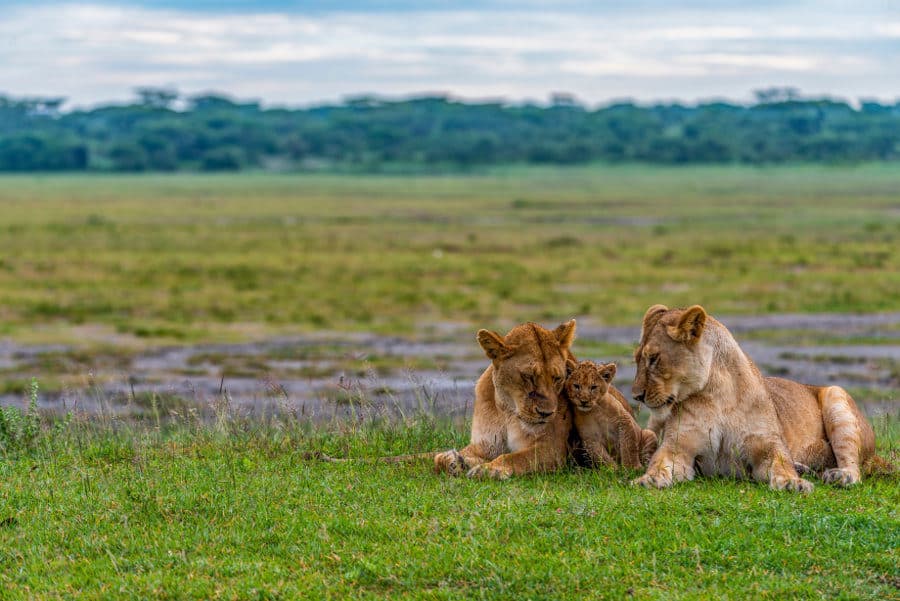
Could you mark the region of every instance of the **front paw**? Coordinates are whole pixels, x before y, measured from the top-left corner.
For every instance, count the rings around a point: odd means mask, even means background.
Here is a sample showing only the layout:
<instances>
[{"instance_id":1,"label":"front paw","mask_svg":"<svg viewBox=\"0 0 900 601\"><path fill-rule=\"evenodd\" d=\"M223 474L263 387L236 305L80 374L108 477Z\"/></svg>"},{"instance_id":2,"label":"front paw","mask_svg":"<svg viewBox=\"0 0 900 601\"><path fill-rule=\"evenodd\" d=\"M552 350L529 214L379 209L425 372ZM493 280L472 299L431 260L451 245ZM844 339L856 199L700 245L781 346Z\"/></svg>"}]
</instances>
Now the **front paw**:
<instances>
[{"instance_id":1,"label":"front paw","mask_svg":"<svg viewBox=\"0 0 900 601\"><path fill-rule=\"evenodd\" d=\"M652 473L648 472L642 476L631 481L632 486L641 486L645 488L655 488L660 489L672 486L673 481L670 475L664 472L658 472Z\"/></svg>"},{"instance_id":2,"label":"front paw","mask_svg":"<svg viewBox=\"0 0 900 601\"><path fill-rule=\"evenodd\" d=\"M501 480L507 480L512 476L512 472L509 468L502 465L498 465L491 463L485 463L474 467L468 472L467 476L471 478Z\"/></svg>"},{"instance_id":3,"label":"front paw","mask_svg":"<svg viewBox=\"0 0 900 601\"><path fill-rule=\"evenodd\" d=\"M779 476L773 476L770 480L770 487L774 490L786 490L792 492L798 492L806 494L811 493L814 487L812 483L806 480L797 477Z\"/></svg>"},{"instance_id":4,"label":"front paw","mask_svg":"<svg viewBox=\"0 0 900 601\"><path fill-rule=\"evenodd\" d=\"M846 487L852 486L860 481L860 476L858 471L845 468L834 468L826 470L823 474L822 480L827 483L835 484L839 486Z\"/></svg>"},{"instance_id":5,"label":"front paw","mask_svg":"<svg viewBox=\"0 0 900 601\"><path fill-rule=\"evenodd\" d=\"M813 470L808 466L802 463L794 461L793 465L795 470L798 474L805 475L813 473Z\"/></svg>"},{"instance_id":6,"label":"front paw","mask_svg":"<svg viewBox=\"0 0 900 601\"><path fill-rule=\"evenodd\" d=\"M460 453L454 449L436 454L434 460L436 474L444 472L452 476L459 476L465 473L467 467L464 459Z\"/></svg>"}]
</instances>

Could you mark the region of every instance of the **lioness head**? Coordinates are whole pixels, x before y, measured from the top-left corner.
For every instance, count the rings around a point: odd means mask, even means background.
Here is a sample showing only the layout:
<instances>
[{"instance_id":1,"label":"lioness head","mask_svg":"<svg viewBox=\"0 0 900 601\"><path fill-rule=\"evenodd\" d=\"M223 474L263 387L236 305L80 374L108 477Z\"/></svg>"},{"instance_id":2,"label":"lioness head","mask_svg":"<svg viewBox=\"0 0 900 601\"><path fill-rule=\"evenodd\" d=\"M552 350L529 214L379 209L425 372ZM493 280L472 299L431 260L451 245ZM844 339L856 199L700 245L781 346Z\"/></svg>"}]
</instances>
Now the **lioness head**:
<instances>
[{"instance_id":1,"label":"lioness head","mask_svg":"<svg viewBox=\"0 0 900 601\"><path fill-rule=\"evenodd\" d=\"M589 361L576 362L570 358L567 362L567 370L568 374L565 386L566 395L576 409L583 411L587 411L599 404L608 391L610 384L616 373L616 363L599 364Z\"/></svg>"},{"instance_id":2,"label":"lioness head","mask_svg":"<svg viewBox=\"0 0 900 601\"><path fill-rule=\"evenodd\" d=\"M699 304L686 309L669 309L662 305L654 305L646 312L643 321L640 343L635 352L636 374L632 389L633 398L652 409L674 404L705 387L709 378L711 363L711 347L701 343L707 321L707 314Z\"/></svg>"},{"instance_id":3,"label":"lioness head","mask_svg":"<svg viewBox=\"0 0 900 601\"><path fill-rule=\"evenodd\" d=\"M560 402L559 396L562 391L566 376L566 360L569 356L569 348L575 337L575 320L571 320L551 331L532 323L516 326L504 337L495 332L483 329L476 334L478 342L493 365L493 379L497 403L527 424L538 425L545 423L556 413Z\"/></svg>"}]
</instances>

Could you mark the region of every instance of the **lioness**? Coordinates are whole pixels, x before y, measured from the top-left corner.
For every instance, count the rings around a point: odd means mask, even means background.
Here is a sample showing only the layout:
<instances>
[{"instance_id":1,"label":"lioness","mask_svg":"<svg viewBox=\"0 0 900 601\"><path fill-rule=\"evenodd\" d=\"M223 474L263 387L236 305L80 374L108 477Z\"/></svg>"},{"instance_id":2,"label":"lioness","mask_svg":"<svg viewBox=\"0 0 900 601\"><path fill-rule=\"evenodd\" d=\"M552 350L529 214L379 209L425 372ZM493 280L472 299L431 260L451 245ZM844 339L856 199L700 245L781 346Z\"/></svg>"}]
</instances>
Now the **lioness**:
<instances>
[{"instance_id":1,"label":"lioness","mask_svg":"<svg viewBox=\"0 0 900 601\"><path fill-rule=\"evenodd\" d=\"M861 467L874 457L874 431L847 392L838 386L820 387L804 385L779 378L764 378L726 328L697 305L683 310L654 305L644 315L640 342L635 354L637 369L632 391L635 398L651 409L650 428L661 434L659 448L652 457L646 473L632 483L658 489L695 476L695 465L703 475L749 475L774 489L810 492L814 485L798 476L794 462L824 471L822 480L846 486L859 482Z\"/></svg>"},{"instance_id":2,"label":"lioness","mask_svg":"<svg viewBox=\"0 0 900 601\"><path fill-rule=\"evenodd\" d=\"M574 339L576 323L572 320L550 331L532 322L517 326L505 336L483 329L477 333L477 340L491 362L477 382L470 444L459 451L449 450L435 456L435 470L453 475L465 473L469 476L502 479L531 472L555 470L564 465L567 459L568 439L572 423L568 405L560 396L566 376L566 359L570 357L569 349Z\"/></svg>"},{"instance_id":3,"label":"lioness","mask_svg":"<svg viewBox=\"0 0 900 601\"><path fill-rule=\"evenodd\" d=\"M611 383L617 371L615 363L597 364L590 361L577 362L570 358L567 362L568 375L565 386L566 396L572 405L578 444L588 456L593 465L620 465L637 470L645 465L657 447L656 436L653 432L641 429L634 417L626 399Z\"/></svg>"}]
</instances>

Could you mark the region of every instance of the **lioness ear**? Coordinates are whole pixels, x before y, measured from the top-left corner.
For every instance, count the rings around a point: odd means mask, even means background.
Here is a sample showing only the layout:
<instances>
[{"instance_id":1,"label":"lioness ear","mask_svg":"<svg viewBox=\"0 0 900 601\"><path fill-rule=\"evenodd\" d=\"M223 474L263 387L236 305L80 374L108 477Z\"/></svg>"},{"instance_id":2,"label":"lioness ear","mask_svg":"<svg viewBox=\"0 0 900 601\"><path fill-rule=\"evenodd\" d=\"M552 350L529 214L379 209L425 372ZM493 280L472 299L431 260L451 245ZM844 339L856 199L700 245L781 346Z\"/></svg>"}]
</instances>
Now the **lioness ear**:
<instances>
[{"instance_id":1,"label":"lioness ear","mask_svg":"<svg viewBox=\"0 0 900 601\"><path fill-rule=\"evenodd\" d=\"M688 344L696 342L700 337L704 329L707 315L704 309L700 305L695 305L684 311L676 325L671 325L667 327L667 334L674 340Z\"/></svg>"},{"instance_id":2,"label":"lioness ear","mask_svg":"<svg viewBox=\"0 0 900 601\"><path fill-rule=\"evenodd\" d=\"M571 345L575 338L576 326L576 321L573 319L560 325L554 330L554 334L560 345L564 349L568 349Z\"/></svg>"},{"instance_id":3,"label":"lioness ear","mask_svg":"<svg viewBox=\"0 0 900 601\"><path fill-rule=\"evenodd\" d=\"M609 383L613 380L617 371L616 363L608 363L610 364L603 365L600 369L600 377L604 382Z\"/></svg>"},{"instance_id":4,"label":"lioness ear","mask_svg":"<svg viewBox=\"0 0 900 601\"><path fill-rule=\"evenodd\" d=\"M495 332L484 329L477 331L477 341L482 348L489 359L493 360L505 357L509 354L509 348L505 343L503 337Z\"/></svg>"},{"instance_id":5,"label":"lioness ear","mask_svg":"<svg viewBox=\"0 0 900 601\"><path fill-rule=\"evenodd\" d=\"M576 370L577 366L577 362L570 357L566 359L566 375L568 376L572 374Z\"/></svg>"},{"instance_id":6,"label":"lioness ear","mask_svg":"<svg viewBox=\"0 0 900 601\"><path fill-rule=\"evenodd\" d=\"M657 304L650 307L646 312L643 318L642 325L642 329L640 339L643 344L645 335L647 335L653 328L663 314L669 310L665 305Z\"/></svg>"}]
</instances>

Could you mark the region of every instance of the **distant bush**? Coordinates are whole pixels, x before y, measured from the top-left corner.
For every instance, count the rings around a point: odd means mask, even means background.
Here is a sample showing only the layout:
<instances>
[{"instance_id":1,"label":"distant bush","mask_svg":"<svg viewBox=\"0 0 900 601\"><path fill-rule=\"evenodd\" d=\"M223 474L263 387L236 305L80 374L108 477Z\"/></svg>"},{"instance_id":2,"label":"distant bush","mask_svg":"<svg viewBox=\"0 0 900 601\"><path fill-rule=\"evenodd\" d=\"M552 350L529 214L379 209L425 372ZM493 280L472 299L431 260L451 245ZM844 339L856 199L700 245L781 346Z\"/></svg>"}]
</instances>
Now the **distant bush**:
<instances>
[{"instance_id":1,"label":"distant bush","mask_svg":"<svg viewBox=\"0 0 900 601\"><path fill-rule=\"evenodd\" d=\"M202 169L206 171L233 171L241 169L244 163L244 159L242 151L238 148L224 147L226 148L214 148L204 153L202 159Z\"/></svg>"},{"instance_id":2,"label":"distant bush","mask_svg":"<svg viewBox=\"0 0 900 601\"><path fill-rule=\"evenodd\" d=\"M0 171L39 171L82 170L88 167L88 151L86 145L78 141L66 140L57 140L43 133L4 135L0 134Z\"/></svg>"},{"instance_id":3,"label":"distant bush","mask_svg":"<svg viewBox=\"0 0 900 601\"><path fill-rule=\"evenodd\" d=\"M147 155L144 149L138 144L133 142L116 144L109 151L109 157L112 162L112 169L118 171L142 171L148 168L149 164Z\"/></svg>"}]
</instances>

